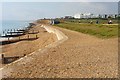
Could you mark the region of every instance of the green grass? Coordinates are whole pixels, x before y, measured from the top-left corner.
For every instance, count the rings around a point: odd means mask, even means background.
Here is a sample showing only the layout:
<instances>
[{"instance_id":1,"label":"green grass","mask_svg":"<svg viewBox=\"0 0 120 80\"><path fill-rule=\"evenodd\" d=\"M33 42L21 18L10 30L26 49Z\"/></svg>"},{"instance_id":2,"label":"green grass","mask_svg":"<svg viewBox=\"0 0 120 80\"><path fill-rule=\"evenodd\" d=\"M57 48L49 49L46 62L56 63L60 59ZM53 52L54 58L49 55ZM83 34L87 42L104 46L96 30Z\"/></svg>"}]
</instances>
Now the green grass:
<instances>
[{"instance_id":1,"label":"green grass","mask_svg":"<svg viewBox=\"0 0 120 80\"><path fill-rule=\"evenodd\" d=\"M88 22L93 21L93 23L96 23L96 20L98 20L100 24L107 24L109 20L112 20L113 23L116 24L118 23L118 19L68 19L64 20L64 21L76 23L90 23Z\"/></svg>"},{"instance_id":2,"label":"green grass","mask_svg":"<svg viewBox=\"0 0 120 80\"><path fill-rule=\"evenodd\" d=\"M108 38L117 37L118 35L118 25L109 25L95 24L84 23L80 23L68 21L65 21L59 24L54 25L59 27L68 29L80 32L87 34L93 35L100 38Z\"/></svg>"}]
</instances>

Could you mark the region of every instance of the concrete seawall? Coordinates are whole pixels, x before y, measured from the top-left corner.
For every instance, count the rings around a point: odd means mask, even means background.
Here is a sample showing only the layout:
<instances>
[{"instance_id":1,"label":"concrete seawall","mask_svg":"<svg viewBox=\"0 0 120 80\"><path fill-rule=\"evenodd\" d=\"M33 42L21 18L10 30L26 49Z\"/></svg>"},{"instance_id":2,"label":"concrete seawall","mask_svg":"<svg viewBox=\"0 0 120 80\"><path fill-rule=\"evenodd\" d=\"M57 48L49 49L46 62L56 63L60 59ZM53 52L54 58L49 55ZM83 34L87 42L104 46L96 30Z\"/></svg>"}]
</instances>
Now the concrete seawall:
<instances>
[{"instance_id":1,"label":"concrete seawall","mask_svg":"<svg viewBox=\"0 0 120 80\"><path fill-rule=\"evenodd\" d=\"M46 46L47 47L54 47L62 43L68 39L68 37L59 30L54 28L55 27L45 25L41 25L41 27L45 28L47 32L52 33L56 35L58 40L55 42L51 44Z\"/></svg>"},{"instance_id":2,"label":"concrete seawall","mask_svg":"<svg viewBox=\"0 0 120 80\"><path fill-rule=\"evenodd\" d=\"M41 27L45 28L49 33L53 33L57 36L58 40L66 39L68 37L66 36L62 33L62 32L57 29L53 28L52 26L48 26L42 25Z\"/></svg>"}]
</instances>

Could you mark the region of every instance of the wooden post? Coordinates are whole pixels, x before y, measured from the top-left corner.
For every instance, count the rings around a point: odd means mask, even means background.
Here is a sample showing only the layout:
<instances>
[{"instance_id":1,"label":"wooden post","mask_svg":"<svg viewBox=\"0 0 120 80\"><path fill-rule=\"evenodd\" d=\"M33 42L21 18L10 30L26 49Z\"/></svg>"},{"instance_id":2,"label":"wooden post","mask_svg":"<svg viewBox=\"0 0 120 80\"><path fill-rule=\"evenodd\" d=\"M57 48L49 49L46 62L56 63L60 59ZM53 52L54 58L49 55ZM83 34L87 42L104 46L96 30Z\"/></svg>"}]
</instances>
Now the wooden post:
<instances>
[{"instance_id":1,"label":"wooden post","mask_svg":"<svg viewBox=\"0 0 120 80\"><path fill-rule=\"evenodd\" d=\"M4 54L0 55L2 56L2 64L6 63L5 62Z\"/></svg>"},{"instance_id":2,"label":"wooden post","mask_svg":"<svg viewBox=\"0 0 120 80\"><path fill-rule=\"evenodd\" d=\"M15 33L15 28L14 31Z\"/></svg>"},{"instance_id":3,"label":"wooden post","mask_svg":"<svg viewBox=\"0 0 120 80\"><path fill-rule=\"evenodd\" d=\"M36 36L36 40L38 38L37 34Z\"/></svg>"},{"instance_id":4,"label":"wooden post","mask_svg":"<svg viewBox=\"0 0 120 80\"><path fill-rule=\"evenodd\" d=\"M19 29L17 29L17 34L18 36Z\"/></svg>"},{"instance_id":5,"label":"wooden post","mask_svg":"<svg viewBox=\"0 0 120 80\"><path fill-rule=\"evenodd\" d=\"M28 36L28 41L29 39L29 34Z\"/></svg>"},{"instance_id":6,"label":"wooden post","mask_svg":"<svg viewBox=\"0 0 120 80\"><path fill-rule=\"evenodd\" d=\"M12 35L12 32L9 33Z\"/></svg>"},{"instance_id":7,"label":"wooden post","mask_svg":"<svg viewBox=\"0 0 120 80\"><path fill-rule=\"evenodd\" d=\"M26 54L23 55L26 56Z\"/></svg>"},{"instance_id":8,"label":"wooden post","mask_svg":"<svg viewBox=\"0 0 120 80\"><path fill-rule=\"evenodd\" d=\"M8 38L8 42L10 42L9 37Z\"/></svg>"},{"instance_id":9,"label":"wooden post","mask_svg":"<svg viewBox=\"0 0 120 80\"><path fill-rule=\"evenodd\" d=\"M19 37L19 42L20 40L20 35Z\"/></svg>"},{"instance_id":10,"label":"wooden post","mask_svg":"<svg viewBox=\"0 0 120 80\"><path fill-rule=\"evenodd\" d=\"M34 30L32 32L34 35Z\"/></svg>"},{"instance_id":11,"label":"wooden post","mask_svg":"<svg viewBox=\"0 0 120 80\"><path fill-rule=\"evenodd\" d=\"M7 35L5 32L5 37Z\"/></svg>"},{"instance_id":12,"label":"wooden post","mask_svg":"<svg viewBox=\"0 0 120 80\"><path fill-rule=\"evenodd\" d=\"M3 30L3 35L5 33Z\"/></svg>"}]
</instances>

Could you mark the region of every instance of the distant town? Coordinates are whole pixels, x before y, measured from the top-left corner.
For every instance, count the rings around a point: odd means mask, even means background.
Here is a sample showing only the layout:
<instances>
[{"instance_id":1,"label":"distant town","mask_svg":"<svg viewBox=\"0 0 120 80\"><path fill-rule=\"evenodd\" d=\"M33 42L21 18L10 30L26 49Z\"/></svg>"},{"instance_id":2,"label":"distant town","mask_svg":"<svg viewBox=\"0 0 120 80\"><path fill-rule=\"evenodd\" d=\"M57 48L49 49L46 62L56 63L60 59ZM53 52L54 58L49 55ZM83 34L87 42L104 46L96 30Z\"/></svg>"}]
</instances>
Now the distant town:
<instances>
[{"instance_id":1,"label":"distant town","mask_svg":"<svg viewBox=\"0 0 120 80\"><path fill-rule=\"evenodd\" d=\"M69 20L79 20L79 19L83 19L84 20L84 19L89 19L90 21L89 23L93 23L92 18L93 20L96 20L97 25L99 22L98 19L101 19L101 20L107 20L107 22L108 24L112 24L113 23L112 20L117 20L120 17L120 14L93 14L93 13L78 13L73 15L73 16L69 15L63 17L59 17L59 18L51 18L50 20L52 21L50 21L50 24L59 24L61 21L60 20L68 20L69 19ZM44 18L44 19L49 19L49 18ZM91 20L90 19L91 19ZM39 20L38 20L39 21ZM85 21L86 22L86 21Z\"/></svg>"},{"instance_id":2,"label":"distant town","mask_svg":"<svg viewBox=\"0 0 120 80\"><path fill-rule=\"evenodd\" d=\"M118 14L99 14L87 13L76 13L78 14L74 14L74 16L66 16L63 18L68 19L73 18L77 19L88 18L117 18L118 16Z\"/></svg>"}]
</instances>

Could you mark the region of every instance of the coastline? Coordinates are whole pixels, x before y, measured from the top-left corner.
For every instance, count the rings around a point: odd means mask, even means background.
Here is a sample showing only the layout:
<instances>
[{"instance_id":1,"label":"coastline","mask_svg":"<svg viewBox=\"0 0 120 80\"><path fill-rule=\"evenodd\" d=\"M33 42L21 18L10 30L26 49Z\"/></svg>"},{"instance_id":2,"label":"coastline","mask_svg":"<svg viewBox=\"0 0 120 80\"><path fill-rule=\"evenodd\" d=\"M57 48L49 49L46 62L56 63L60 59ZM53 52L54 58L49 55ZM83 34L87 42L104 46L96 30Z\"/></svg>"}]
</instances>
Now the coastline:
<instances>
[{"instance_id":1,"label":"coastline","mask_svg":"<svg viewBox=\"0 0 120 80\"><path fill-rule=\"evenodd\" d=\"M1 23L2 25L0 27L1 27L0 36L0 42L8 40L8 37L1 37L7 35L9 33L10 35L10 32L14 32L21 29L23 29L23 30L29 27L29 23L32 21L24 21L12 20L6 20ZM15 37L9 37L10 40L14 38ZM32 22L32 23L33 23L34 22ZM20 26L21 26L21 27L20 28ZM17 34L18 33L16 33L16 34ZM15 33L14 33L14 34L15 34Z\"/></svg>"},{"instance_id":2,"label":"coastline","mask_svg":"<svg viewBox=\"0 0 120 80\"><path fill-rule=\"evenodd\" d=\"M38 25L37 23L36 26L32 26L34 27L30 29L29 32L33 31L31 30L38 31L40 32L38 34L37 32L38 39L29 41L30 40L25 40L16 42L14 43L4 45L0 46L2 47L1 50L2 48L2 53L0 53L0 54L4 54L6 58L7 57L22 56L25 54L27 55L41 48L44 48L45 46L54 42L57 41L57 38L55 34L46 32L47 31L43 28L42 28L40 24ZM27 34L21 36L20 35L21 39L25 39L28 35L31 37L29 38L34 38L36 34ZM19 38L17 37L13 38L10 39L13 40L14 40ZM1 67L3 67L4 65L8 65L7 64L3 64L3 66L0 62Z\"/></svg>"},{"instance_id":3,"label":"coastline","mask_svg":"<svg viewBox=\"0 0 120 80\"><path fill-rule=\"evenodd\" d=\"M117 71L118 73L117 62L117 39L102 40L98 38L88 35L65 29L53 26L43 24L42 28L43 27L51 33L49 34L53 33L57 35L57 40L59 36L59 39L61 39L47 45L43 48L40 48L34 52L12 63L5 66L3 67L5 68L0 68L0 72L3 71L2 73L2 77L5 78L29 78L65 78L69 77L76 78L76 77L80 78L84 77L89 78L93 77L97 78L101 77L105 78L106 76L111 78L116 78L117 76ZM59 34L63 36L61 38L59 35ZM99 71L99 75L98 73Z\"/></svg>"},{"instance_id":4,"label":"coastline","mask_svg":"<svg viewBox=\"0 0 120 80\"><path fill-rule=\"evenodd\" d=\"M10 74L9 75L10 70L9 72L7 68L11 69L10 68L10 66L13 66L15 64L22 64L28 62L29 62L33 59L31 58L37 55L40 55L39 52L42 53L43 53L50 49L51 48L53 48L57 46L62 43L68 39L68 37L59 30L55 28L51 27L53 26L43 24L41 27L43 27L48 33L53 35L54 34L55 41L51 43L50 43L42 48L40 48L37 50L29 54L24 57L19 59L19 60L14 61L14 62L7 65L1 68L0 69L0 74L2 70L2 76L0 78L1 78L5 77L6 73L8 77Z\"/></svg>"}]
</instances>

